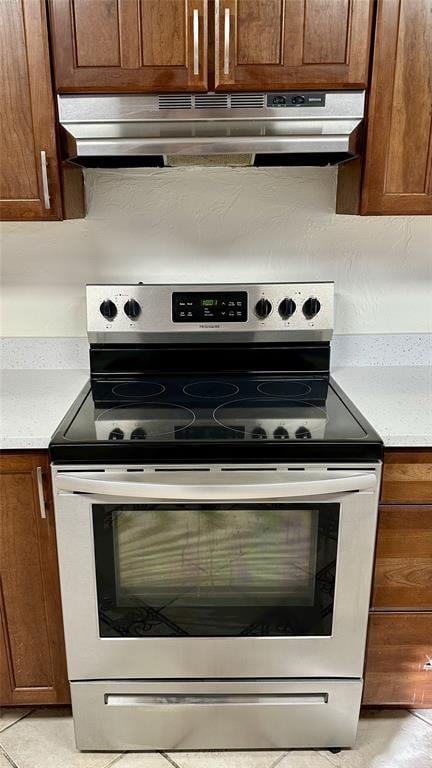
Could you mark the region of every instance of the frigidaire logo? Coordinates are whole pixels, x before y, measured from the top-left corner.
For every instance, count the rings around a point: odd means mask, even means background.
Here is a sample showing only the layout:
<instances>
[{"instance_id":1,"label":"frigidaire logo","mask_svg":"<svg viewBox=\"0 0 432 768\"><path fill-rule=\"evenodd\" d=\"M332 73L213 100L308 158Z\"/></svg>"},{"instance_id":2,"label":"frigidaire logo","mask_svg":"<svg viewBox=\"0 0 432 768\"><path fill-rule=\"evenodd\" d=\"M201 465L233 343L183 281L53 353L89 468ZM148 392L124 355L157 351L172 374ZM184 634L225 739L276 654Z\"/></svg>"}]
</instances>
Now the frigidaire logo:
<instances>
[{"instance_id":1,"label":"frigidaire logo","mask_svg":"<svg viewBox=\"0 0 432 768\"><path fill-rule=\"evenodd\" d=\"M199 327L203 329L208 330L209 328L213 328L217 329L220 328L220 325L208 325L200 324Z\"/></svg>"}]
</instances>

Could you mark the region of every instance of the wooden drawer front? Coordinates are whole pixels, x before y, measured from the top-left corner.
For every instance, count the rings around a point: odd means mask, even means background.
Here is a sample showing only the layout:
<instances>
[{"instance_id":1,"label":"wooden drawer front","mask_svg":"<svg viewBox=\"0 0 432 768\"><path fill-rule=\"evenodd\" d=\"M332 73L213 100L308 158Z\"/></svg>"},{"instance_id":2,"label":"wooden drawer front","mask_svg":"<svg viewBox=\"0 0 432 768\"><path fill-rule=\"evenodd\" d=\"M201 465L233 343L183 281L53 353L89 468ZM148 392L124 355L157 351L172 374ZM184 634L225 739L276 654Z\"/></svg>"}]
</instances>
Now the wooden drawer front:
<instances>
[{"instance_id":1,"label":"wooden drawer front","mask_svg":"<svg viewBox=\"0 0 432 768\"><path fill-rule=\"evenodd\" d=\"M412 613L370 614L365 671L365 681L363 695L363 704L372 705L400 705L412 707L432 707L432 667L428 672L424 667L432 657L432 612L430 613Z\"/></svg>"},{"instance_id":2,"label":"wooden drawer front","mask_svg":"<svg viewBox=\"0 0 432 768\"><path fill-rule=\"evenodd\" d=\"M396 506L380 506L372 599L372 608L400 610L419 609L432 610L432 505L418 505L408 506L398 505Z\"/></svg>"},{"instance_id":3,"label":"wooden drawer front","mask_svg":"<svg viewBox=\"0 0 432 768\"><path fill-rule=\"evenodd\" d=\"M422 451L386 451L384 460L382 489L381 490L381 503L404 503L408 504L423 503L432 503L432 450Z\"/></svg>"}]
</instances>

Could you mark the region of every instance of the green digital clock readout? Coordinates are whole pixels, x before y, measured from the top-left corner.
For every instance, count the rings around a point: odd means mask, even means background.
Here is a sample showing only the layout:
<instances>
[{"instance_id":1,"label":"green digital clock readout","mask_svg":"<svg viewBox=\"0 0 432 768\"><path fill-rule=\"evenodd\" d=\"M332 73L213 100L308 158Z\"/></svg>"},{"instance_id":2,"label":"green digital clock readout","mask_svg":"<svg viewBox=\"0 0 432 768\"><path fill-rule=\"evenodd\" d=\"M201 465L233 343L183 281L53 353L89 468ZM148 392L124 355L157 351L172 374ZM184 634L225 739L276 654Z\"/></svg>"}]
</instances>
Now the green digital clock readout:
<instances>
[{"instance_id":1,"label":"green digital clock readout","mask_svg":"<svg viewBox=\"0 0 432 768\"><path fill-rule=\"evenodd\" d=\"M217 299L214 299L205 298L201 299L201 306L204 307L216 307L217 305Z\"/></svg>"}]
</instances>

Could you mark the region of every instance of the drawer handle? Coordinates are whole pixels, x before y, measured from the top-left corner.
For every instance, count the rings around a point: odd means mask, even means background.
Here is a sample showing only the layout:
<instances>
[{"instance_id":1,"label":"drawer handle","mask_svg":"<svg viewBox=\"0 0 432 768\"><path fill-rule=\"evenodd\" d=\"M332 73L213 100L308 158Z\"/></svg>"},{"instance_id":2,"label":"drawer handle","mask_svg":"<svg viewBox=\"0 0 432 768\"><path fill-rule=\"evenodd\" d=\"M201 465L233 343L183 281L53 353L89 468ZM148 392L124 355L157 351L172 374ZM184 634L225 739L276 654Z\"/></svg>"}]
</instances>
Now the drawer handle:
<instances>
[{"instance_id":1,"label":"drawer handle","mask_svg":"<svg viewBox=\"0 0 432 768\"><path fill-rule=\"evenodd\" d=\"M253 695L249 694L208 694L204 693L196 694L166 694L105 694L104 699L106 706L134 706L157 705L227 705L238 704L254 705L283 704L287 705L320 704L328 704L328 693L318 693L302 694L298 693Z\"/></svg>"},{"instance_id":2,"label":"drawer handle","mask_svg":"<svg viewBox=\"0 0 432 768\"><path fill-rule=\"evenodd\" d=\"M432 673L432 658L429 658L427 662L423 665L423 670L426 671L431 671Z\"/></svg>"}]
</instances>

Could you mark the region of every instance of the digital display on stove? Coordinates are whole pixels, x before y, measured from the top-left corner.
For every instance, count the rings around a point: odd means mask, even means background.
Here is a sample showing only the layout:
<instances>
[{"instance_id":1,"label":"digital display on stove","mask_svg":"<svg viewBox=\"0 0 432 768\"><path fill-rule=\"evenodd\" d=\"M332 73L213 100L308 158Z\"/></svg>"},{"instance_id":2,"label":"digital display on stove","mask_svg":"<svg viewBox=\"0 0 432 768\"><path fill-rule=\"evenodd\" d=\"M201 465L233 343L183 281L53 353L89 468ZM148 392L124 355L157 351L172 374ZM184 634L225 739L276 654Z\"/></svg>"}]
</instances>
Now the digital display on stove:
<instances>
[{"instance_id":1,"label":"digital display on stove","mask_svg":"<svg viewBox=\"0 0 432 768\"><path fill-rule=\"evenodd\" d=\"M210 299L206 298L208 299L201 299L201 306L204 307L216 307L218 302L217 303L217 299Z\"/></svg>"},{"instance_id":2,"label":"digital display on stove","mask_svg":"<svg viewBox=\"0 0 432 768\"><path fill-rule=\"evenodd\" d=\"M246 322L248 318L247 311L247 292L218 291L220 292L173 292L172 297L172 320L176 323L219 323Z\"/></svg>"}]
</instances>

